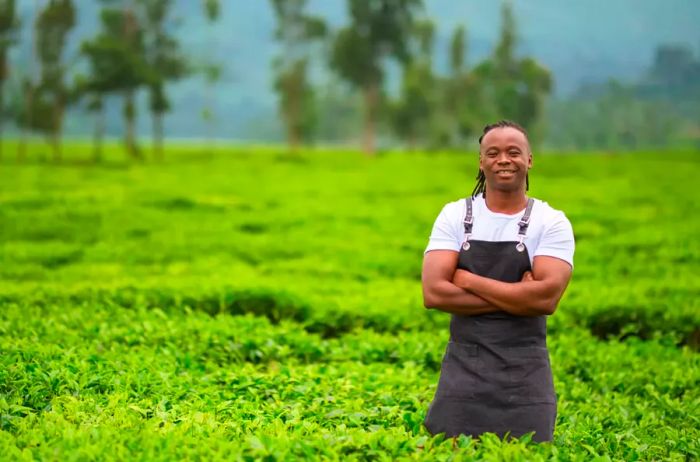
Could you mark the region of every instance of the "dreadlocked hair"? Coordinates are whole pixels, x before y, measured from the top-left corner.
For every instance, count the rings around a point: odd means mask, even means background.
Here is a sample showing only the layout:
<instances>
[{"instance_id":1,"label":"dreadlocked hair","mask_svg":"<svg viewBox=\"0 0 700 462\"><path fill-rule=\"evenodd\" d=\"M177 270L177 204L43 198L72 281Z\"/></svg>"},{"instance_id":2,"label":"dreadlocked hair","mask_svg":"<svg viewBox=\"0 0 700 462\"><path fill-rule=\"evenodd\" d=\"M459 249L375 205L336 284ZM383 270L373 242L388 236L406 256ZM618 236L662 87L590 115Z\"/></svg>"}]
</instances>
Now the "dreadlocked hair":
<instances>
[{"instance_id":1,"label":"dreadlocked hair","mask_svg":"<svg viewBox=\"0 0 700 462\"><path fill-rule=\"evenodd\" d=\"M486 125L483 129L482 135L478 138L479 145L481 145L483 138L487 133L496 128L507 128L505 127L513 128L519 131L528 138L527 131L522 126L515 122L508 120L501 120L495 123ZM476 177L476 183L472 193L472 198L481 193L485 199L486 188L485 183L485 174L480 168ZM529 191L529 175L526 175L526 191Z\"/></svg>"}]
</instances>

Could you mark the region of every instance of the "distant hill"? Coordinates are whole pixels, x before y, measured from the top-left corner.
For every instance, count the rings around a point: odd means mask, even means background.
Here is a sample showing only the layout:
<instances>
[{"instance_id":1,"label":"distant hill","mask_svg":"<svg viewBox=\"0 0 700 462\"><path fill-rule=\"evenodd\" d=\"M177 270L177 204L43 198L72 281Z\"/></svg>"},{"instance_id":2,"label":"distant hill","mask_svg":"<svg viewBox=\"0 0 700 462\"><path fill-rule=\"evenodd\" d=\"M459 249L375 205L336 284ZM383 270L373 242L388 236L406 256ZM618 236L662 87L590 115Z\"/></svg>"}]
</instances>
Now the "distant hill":
<instances>
[{"instance_id":1,"label":"distant hill","mask_svg":"<svg viewBox=\"0 0 700 462\"><path fill-rule=\"evenodd\" d=\"M518 0L512 2L518 23L521 53L532 55L551 70L555 78L555 93L560 96L569 94L581 84L604 81L610 78L633 81L649 66L655 47L662 43L689 43L696 47L700 44L700 30L695 22L700 16L700 0L588 0L584 1ZM193 59L214 60L224 66L224 76L213 92L217 121L208 129L200 114L205 104L204 84L200 78L192 78L171 86L170 91L174 101L174 111L166 118L166 131L170 136L193 137L211 136L240 139L279 138L280 132L271 85L270 61L278 49L272 38L274 18L268 1L223 1L221 19L212 26L203 18L200 1L176 0L176 14L180 19L178 34L184 47ZM437 23L436 65L438 70L446 68L446 50L450 35L456 25L465 24L468 31L468 62L473 64L489 53L499 32L500 2L469 0L426 0L427 14ZM94 34L99 26L99 3L95 0L79 0L79 23L71 38L70 53L74 56L81 40ZM334 26L342 25L346 16L344 0L310 0L310 10L322 15ZM13 49L12 59L16 66L25 66L29 55L29 22L33 2L21 1L20 5L25 25L22 35L22 47ZM85 115L73 114L67 124L67 133L74 135L89 134L90 128ZM108 132L116 134L121 132L120 108L117 101L112 101L108 113ZM140 131L148 134L151 123L142 110L139 120Z\"/></svg>"}]
</instances>

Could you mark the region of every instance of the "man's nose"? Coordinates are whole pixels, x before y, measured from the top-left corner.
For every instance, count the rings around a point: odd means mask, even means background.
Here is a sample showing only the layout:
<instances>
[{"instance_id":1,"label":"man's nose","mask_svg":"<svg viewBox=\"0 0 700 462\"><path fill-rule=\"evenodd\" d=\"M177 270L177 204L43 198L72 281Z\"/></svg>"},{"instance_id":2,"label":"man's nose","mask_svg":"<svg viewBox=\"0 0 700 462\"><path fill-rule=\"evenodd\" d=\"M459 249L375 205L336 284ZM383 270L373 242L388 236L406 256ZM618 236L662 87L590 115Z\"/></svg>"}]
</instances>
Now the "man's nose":
<instances>
[{"instance_id":1,"label":"man's nose","mask_svg":"<svg viewBox=\"0 0 700 462\"><path fill-rule=\"evenodd\" d=\"M497 158L497 162L500 164L503 163L510 163L510 157L506 154L508 153L500 153Z\"/></svg>"}]
</instances>

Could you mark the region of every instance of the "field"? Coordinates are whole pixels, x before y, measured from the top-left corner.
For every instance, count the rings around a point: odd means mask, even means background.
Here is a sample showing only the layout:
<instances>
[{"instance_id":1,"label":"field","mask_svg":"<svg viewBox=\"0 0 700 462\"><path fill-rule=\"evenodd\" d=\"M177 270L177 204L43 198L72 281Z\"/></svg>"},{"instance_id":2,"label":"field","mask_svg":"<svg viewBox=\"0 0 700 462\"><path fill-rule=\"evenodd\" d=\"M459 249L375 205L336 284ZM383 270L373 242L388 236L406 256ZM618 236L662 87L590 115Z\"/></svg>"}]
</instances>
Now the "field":
<instances>
[{"instance_id":1,"label":"field","mask_svg":"<svg viewBox=\"0 0 700 462\"><path fill-rule=\"evenodd\" d=\"M104 165L95 166L78 161L90 157L87 147L75 144L63 166L33 161L21 166L7 159L0 163L0 452L4 460L156 460L195 459L476 460L697 460L700 456L700 214L697 177L700 155L695 152L535 155L530 194L566 212L574 227L577 243L574 277L556 313L548 321L550 353L558 398L558 420L553 444L501 440L487 435L478 442L464 436L455 441L430 436L421 424L435 387L447 337L448 314L423 309L420 291L421 258L433 221L444 203L469 194L476 171L476 154L385 154L370 160L356 153L319 150L294 156L269 148L218 148L214 154L195 147L170 148L163 163L126 164L115 147Z\"/></svg>"}]
</instances>

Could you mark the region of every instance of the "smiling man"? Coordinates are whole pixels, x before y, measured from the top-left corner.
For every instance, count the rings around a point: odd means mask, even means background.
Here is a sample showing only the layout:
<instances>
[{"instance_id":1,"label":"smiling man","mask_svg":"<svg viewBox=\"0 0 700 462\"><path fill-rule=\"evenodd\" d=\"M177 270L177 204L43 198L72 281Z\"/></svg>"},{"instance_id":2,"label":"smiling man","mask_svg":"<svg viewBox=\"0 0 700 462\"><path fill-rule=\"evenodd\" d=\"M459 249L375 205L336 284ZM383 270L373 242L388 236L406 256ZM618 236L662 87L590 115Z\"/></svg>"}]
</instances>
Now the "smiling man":
<instances>
[{"instance_id":1,"label":"smiling man","mask_svg":"<svg viewBox=\"0 0 700 462\"><path fill-rule=\"evenodd\" d=\"M516 437L534 431L533 441L548 441L552 440L556 416L556 401L546 340L546 318L554 312L570 280L573 266L574 238L571 225L565 215L542 201L528 197L529 181L528 172L533 164L526 131L515 122L502 121L486 126L480 139L479 173L472 196L445 205L435 222L424 256L422 280L425 307L451 313L450 336L442 364L439 383L425 420L426 427L432 434L445 433L449 438L461 434L476 436L486 432Z\"/></svg>"}]
</instances>

